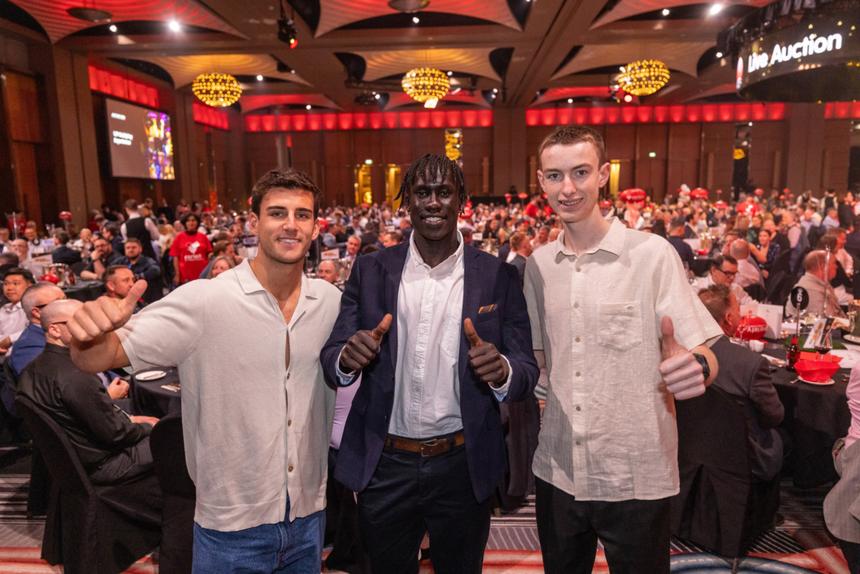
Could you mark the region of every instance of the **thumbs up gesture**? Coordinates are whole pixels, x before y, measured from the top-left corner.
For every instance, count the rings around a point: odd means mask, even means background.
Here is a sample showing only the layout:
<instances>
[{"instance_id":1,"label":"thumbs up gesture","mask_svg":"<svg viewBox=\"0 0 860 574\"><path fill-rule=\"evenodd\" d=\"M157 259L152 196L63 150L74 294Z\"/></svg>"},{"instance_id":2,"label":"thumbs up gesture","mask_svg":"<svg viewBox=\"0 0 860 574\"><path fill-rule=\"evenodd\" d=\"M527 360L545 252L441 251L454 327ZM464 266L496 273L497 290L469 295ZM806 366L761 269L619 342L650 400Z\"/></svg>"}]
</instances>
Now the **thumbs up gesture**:
<instances>
[{"instance_id":1,"label":"thumbs up gesture","mask_svg":"<svg viewBox=\"0 0 860 574\"><path fill-rule=\"evenodd\" d=\"M678 343L674 336L674 328L671 318L663 317L661 324L661 351L662 359L659 369L668 390L678 401L702 395L705 391L705 380L702 367L691 352Z\"/></svg>"},{"instance_id":2,"label":"thumbs up gesture","mask_svg":"<svg viewBox=\"0 0 860 574\"><path fill-rule=\"evenodd\" d=\"M87 343L117 329L126 323L132 315L138 301L147 288L147 281L138 279L134 284L125 298L119 299L103 296L94 301L88 301L68 320L67 325L72 343Z\"/></svg>"},{"instance_id":3,"label":"thumbs up gesture","mask_svg":"<svg viewBox=\"0 0 860 574\"><path fill-rule=\"evenodd\" d=\"M393 319L391 314L387 313L373 330L360 330L348 339L340 354L340 370L346 373L354 373L362 370L378 355L382 339L389 330Z\"/></svg>"},{"instance_id":4,"label":"thumbs up gesture","mask_svg":"<svg viewBox=\"0 0 860 574\"><path fill-rule=\"evenodd\" d=\"M509 367L507 362L492 343L485 342L478 335L470 318L465 318L464 323L464 332L469 342L470 348L468 353L470 366L481 381L495 388L500 387L507 379L509 372Z\"/></svg>"}]
</instances>

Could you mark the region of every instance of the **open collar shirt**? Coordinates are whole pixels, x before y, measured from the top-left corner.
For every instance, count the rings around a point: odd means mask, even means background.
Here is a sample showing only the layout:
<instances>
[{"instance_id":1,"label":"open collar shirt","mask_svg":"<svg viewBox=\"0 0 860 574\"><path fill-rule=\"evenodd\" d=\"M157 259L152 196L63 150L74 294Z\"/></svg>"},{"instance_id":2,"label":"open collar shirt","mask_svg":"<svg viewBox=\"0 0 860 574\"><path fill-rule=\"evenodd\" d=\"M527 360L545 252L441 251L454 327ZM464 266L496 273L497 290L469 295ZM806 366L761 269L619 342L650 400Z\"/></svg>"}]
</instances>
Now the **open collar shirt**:
<instances>
[{"instance_id":1,"label":"open collar shirt","mask_svg":"<svg viewBox=\"0 0 860 574\"><path fill-rule=\"evenodd\" d=\"M555 241L535 251L526 264L525 289L535 349L545 352L549 381L547 397L533 469L537 477L582 500L610 501L665 498L678 493L677 434L673 396L666 390L659 372L661 321L666 315L673 320L677 340L689 350L723 333L689 286L681 260L672 245L656 235L629 230L615 218L599 245L578 256L564 246L564 232Z\"/></svg>"},{"instance_id":2,"label":"open collar shirt","mask_svg":"<svg viewBox=\"0 0 860 574\"><path fill-rule=\"evenodd\" d=\"M29 322L20 301L16 303L8 303L0 307L0 340L8 336L13 344L23 332Z\"/></svg>"},{"instance_id":3,"label":"open collar shirt","mask_svg":"<svg viewBox=\"0 0 860 574\"><path fill-rule=\"evenodd\" d=\"M118 333L134 371L161 366L177 366L181 382L184 440L189 473L197 488L195 520L202 527L222 531L234 531L283 521L289 499L289 521L324 509L327 456L335 394L325 383L318 357L339 312L341 292L325 281L303 277L297 306L288 325L275 298L261 285L247 261L211 280L192 281L136 314Z\"/></svg>"}]
</instances>

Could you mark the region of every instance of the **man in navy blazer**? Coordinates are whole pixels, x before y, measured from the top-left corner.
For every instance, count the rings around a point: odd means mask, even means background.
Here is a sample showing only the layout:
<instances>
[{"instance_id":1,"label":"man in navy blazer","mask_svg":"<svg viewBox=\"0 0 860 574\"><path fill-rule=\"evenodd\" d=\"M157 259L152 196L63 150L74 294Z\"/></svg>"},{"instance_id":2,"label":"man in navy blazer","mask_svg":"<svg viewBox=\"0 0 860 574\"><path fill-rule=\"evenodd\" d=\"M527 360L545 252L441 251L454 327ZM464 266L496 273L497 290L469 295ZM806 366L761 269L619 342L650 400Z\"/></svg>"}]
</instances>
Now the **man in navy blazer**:
<instances>
[{"instance_id":1,"label":"man in navy blazer","mask_svg":"<svg viewBox=\"0 0 860 574\"><path fill-rule=\"evenodd\" d=\"M467 196L460 166L443 156L427 155L410 165L399 191L415 229L409 241L357 259L342 296L340 315L320 357L328 383L343 386L363 377L344 430L334 478L358 493L360 527L374 572L418 572L418 547L425 532L429 531L436 573L480 573L490 523L490 497L506 472L506 456L498 402L521 400L531 394L538 379L526 306L515 268L464 243L456 223Z\"/></svg>"}]
</instances>

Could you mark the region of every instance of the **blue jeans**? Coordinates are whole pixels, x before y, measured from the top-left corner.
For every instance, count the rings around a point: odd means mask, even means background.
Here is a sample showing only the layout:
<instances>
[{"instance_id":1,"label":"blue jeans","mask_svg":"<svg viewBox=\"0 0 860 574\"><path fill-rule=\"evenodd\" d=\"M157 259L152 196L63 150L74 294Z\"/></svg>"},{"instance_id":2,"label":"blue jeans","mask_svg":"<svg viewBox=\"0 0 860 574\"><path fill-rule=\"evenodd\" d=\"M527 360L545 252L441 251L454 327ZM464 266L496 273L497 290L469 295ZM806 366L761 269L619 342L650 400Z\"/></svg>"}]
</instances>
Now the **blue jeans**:
<instances>
[{"instance_id":1,"label":"blue jeans","mask_svg":"<svg viewBox=\"0 0 860 574\"><path fill-rule=\"evenodd\" d=\"M289 523L289 504L288 500L285 520L275 524L266 524L238 531L226 532L207 529L195 523L194 528L192 570L194 574L267 574L271 573L310 574L319 574L321 568L323 536L325 525L325 511L320 511Z\"/></svg>"}]
</instances>

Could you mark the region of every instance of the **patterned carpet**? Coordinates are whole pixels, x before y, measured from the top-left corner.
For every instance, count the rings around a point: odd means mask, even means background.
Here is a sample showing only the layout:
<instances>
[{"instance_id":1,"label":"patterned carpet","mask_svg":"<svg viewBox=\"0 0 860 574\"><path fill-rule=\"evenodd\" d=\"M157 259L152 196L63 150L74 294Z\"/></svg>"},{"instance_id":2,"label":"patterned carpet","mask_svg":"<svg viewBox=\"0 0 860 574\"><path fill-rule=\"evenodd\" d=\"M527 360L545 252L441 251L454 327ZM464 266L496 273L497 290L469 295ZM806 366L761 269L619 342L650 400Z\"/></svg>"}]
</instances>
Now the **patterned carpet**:
<instances>
[{"instance_id":1,"label":"patterned carpet","mask_svg":"<svg viewBox=\"0 0 860 574\"><path fill-rule=\"evenodd\" d=\"M804 573L849 574L844 559L825 529L821 512L821 502L828 489L797 490L788 481L783 481L780 512L783 522L757 540L747 556L739 564L738 572L748 574L800 574ZM17 449L0 448L0 574L30 574L61 573L63 568L49 566L39 558L44 520L27 518L26 505L29 478L27 474L28 457ZM493 574L511 574L543 572L535 523L534 502L532 498L514 513L493 517L483 572ZM699 573L718 574L731 572L731 565L719 558L701 551L695 546L679 540L672 540L672 573L695 574ZM132 574L156 574L159 568L151 555L140 561L127 571ZM593 573L609 573L602 550L599 550ZM433 570L429 562L422 562L421 574L430 574Z\"/></svg>"}]
</instances>

